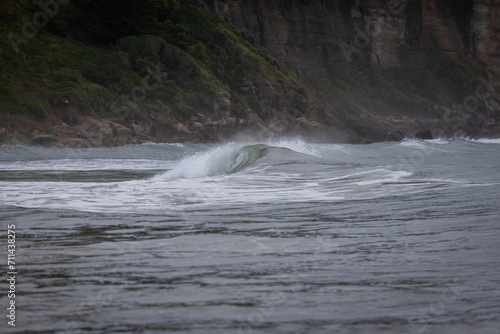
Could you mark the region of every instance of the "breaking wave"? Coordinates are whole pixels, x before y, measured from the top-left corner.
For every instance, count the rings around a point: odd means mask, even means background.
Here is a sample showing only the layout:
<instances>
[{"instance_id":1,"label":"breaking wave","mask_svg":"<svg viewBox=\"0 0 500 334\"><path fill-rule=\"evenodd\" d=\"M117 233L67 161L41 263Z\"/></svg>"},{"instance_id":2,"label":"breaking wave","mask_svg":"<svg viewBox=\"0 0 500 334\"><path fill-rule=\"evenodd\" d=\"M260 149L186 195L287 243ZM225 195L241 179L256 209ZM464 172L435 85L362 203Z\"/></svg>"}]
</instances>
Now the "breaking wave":
<instances>
[{"instance_id":1,"label":"breaking wave","mask_svg":"<svg viewBox=\"0 0 500 334\"><path fill-rule=\"evenodd\" d=\"M218 147L203 153L199 153L181 160L169 171L160 176L163 178L171 179L184 178L196 178L226 174L230 174L239 171L252 164L267 154L270 146L263 144L259 144L243 146L236 144L229 144L227 145Z\"/></svg>"},{"instance_id":2,"label":"breaking wave","mask_svg":"<svg viewBox=\"0 0 500 334\"><path fill-rule=\"evenodd\" d=\"M208 151L195 154L181 160L170 170L159 176L166 179L191 178L197 178L235 173L253 164L265 156L271 151L291 154L292 153L297 154L311 158L320 158L320 154L307 143L299 139L290 139L273 142L253 144L232 143L216 147Z\"/></svg>"},{"instance_id":3,"label":"breaking wave","mask_svg":"<svg viewBox=\"0 0 500 334\"><path fill-rule=\"evenodd\" d=\"M494 139L481 138L479 139L472 139L466 138L467 141L482 143L489 144L500 144L500 138Z\"/></svg>"}]
</instances>

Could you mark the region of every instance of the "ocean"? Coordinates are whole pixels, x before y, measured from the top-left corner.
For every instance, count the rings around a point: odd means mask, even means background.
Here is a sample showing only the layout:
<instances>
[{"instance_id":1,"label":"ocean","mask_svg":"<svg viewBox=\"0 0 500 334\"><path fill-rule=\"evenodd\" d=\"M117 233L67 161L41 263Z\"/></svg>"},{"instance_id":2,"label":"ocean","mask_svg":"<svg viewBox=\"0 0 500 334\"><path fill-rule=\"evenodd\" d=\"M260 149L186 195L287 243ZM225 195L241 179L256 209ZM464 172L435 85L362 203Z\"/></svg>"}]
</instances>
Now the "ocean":
<instances>
[{"instance_id":1,"label":"ocean","mask_svg":"<svg viewBox=\"0 0 500 334\"><path fill-rule=\"evenodd\" d=\"M212 144L146 144L111 148L69 149L11 146L0 148L0 221L3 277L15 276L15 282L3 283L0 297L1 333L246 333L499 333L500 321L500 139L409 140L365 145L311 144L296 138L265 142ZM8 249L15 257L8 268ZM14 323L9 308L15 302Z\"/></svg>"}]
</instances>

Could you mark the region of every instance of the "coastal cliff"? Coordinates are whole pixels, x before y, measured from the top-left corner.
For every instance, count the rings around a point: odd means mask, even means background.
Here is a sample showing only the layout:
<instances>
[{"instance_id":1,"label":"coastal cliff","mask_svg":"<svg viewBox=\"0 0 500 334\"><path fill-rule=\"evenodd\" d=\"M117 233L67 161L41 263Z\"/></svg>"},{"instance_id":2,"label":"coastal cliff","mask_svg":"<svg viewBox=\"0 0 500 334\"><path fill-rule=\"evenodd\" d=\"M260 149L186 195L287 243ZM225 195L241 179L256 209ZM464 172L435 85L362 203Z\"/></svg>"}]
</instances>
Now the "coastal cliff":
<instances>
[{"instance_id":1,"label":"coastal cliff","mask_svg":"<svg viewBox=\"0 0 500 334\"><path fill-rule=\"evenodd\" d=\"M39 8L29 1L9 1L0 4L0 142L79 147L119 145L149 141L166 142L186 141L199 142L298 136L314 141L364 143L375 141L462 136L487 137L500 135L500 108L498 91L500 68L500 19L500 3L486 0L468 1L411 0L405 1L312 0L252 1L248 0L146 1L140 7L126 0L117 7L89 2L49 1Z\"/></svg>"},{"instance_id":2,"label":"coastal cliff","mask_svg":"<svg viewBox=\"0 0 500 334\"><path fill-rule=\"evenodd\" d=\"M335 124L354 129L359 138L381 140L430 132L434 137L467 135L476 136L498 133L499 107L496 77L500 72L500 46L498 42L500 35L500 4L496 1L440 1L436 0L368 1L243 1L204 1L220 20L234 25L251 36L297 76L318 108L315 119L322 124ZM489 93L476 95L476 90Z\"/></svg>"}]
</instances>

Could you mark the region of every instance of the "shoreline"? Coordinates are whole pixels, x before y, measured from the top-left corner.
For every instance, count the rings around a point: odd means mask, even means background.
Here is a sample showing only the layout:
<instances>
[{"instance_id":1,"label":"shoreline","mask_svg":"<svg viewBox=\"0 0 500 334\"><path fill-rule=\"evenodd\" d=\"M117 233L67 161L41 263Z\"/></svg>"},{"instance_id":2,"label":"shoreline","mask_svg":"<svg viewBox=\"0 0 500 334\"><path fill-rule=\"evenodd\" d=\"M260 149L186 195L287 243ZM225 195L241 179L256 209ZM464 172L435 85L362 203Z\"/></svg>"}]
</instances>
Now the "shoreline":
<instances>
[{"instance_id":1,"label":"shoreline","mask_svg":"<svg viewBox=\"0 0 500 334\"><path fill-rule=\"evenodd\" d=\"M166 114L147 112L139 119L126 120L115 117L102 117L94 113L82 114L72 103L57 107L43 119L25 118L9 129L0 123L0 147L18 145L64 148L97 148L149 143L221 143L233 140L238 141L261 141L285 138L299 138L310 143L367 144L377 142L397 142L407 139L469 138L474 139L500 139L500 128L493 118L488 123L466 124L459 128L439 117L423 119L404 117L397 118L393 116L356 119L352 118L343 127L322 124L319 118L294 117L286 114L264 120L254 113L250 113L244 118L237 118L228 113L224 115L206 115L201 113L187 118Z\"/></svg>"},{"instance_id":2,"label":"shoreline","mask_svg":"<svg viewBox=\"0 0 500 334\"><path fill-rule=\"evenodd\" d=\"M340 144L363 145L384 142L401 142L407 140L444 140L463 139L471 141L492 140L500 140L500 135L472 136L428 137L405 137L395 140L377 140L366 142L341 142L310 140L301 136L296 134L262 137L236 133L228 137L221 140L198 140L198 138L183 138L179 140L166 140L138 134L128 131L116 132L112 141L98 143L95 139L83 137L57 136L50 134L42 134L38 130L30 133L13 131L9 131L0 126L0 149L8 147L20 146L65 149L113 148L130 145L155 144L212 144L245 141L249 142L258 141L268 141L288 139L299 139L308 143L331 144ZM113 122L108 120L101 120L105 122ZM68 126L64 124L63 127Z\"/></svg>"}]
</instances>

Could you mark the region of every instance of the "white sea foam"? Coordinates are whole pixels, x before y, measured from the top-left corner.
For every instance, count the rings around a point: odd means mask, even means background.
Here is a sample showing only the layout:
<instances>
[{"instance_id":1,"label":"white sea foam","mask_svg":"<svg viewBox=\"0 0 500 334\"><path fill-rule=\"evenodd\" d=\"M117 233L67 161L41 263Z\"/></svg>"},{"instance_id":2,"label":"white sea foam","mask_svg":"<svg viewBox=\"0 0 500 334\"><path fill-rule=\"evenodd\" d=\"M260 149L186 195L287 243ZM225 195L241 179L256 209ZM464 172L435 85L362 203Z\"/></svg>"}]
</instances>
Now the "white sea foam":
<instances>
[{"instance_id":1,"label":"white sea foam","mask_svg":"<svg viewBox=\"0 0 500 334\"><path fill-rule=\"evenodd\" d=\"M288 139L283 139L276 141L267 142L266 145L277 147L286 148L299 153L311 155L318 157L322 157L318 150L314 148L312 144L308 143L303 140L299 138L290 138Z\"/></svg>"},{"instance_id":2,"label":"white sea foam","mask_svg":"<svg viewBox=\"0 0 500 334\"><path fill-rule=\"evenodd\" d=\"M140 145L147 146L169 146L182 148L185 147L185 144L181 143L159 143L151 142L147 142Z\"/></svg>"},{"instance_id":3,"label":"white sea foam","mask_svg":"<svg viewBox=\"0 0 500 334\"><path fill-rule=\"evenodd\" d=\"M430 143L444 145L449 144L451 140L449 139L442 138L439 138L435 139L425 140L425 141Z\"/></svg>"},{"instance_id":4,"label":"white sea foam","mask_svg":"<svg viewBox=\"0 0 500 334\"><path fill-rule=\"evenodd\" d=\"M380 198L389 196L409 194L424 191L434 191L438 187L457 188L479 184L490 185L495 181L486 174L478 182L468 182L460 173L456 176L446 172L448 180L438 180L435 175L417 179L408 172L395 170L392 153L372 145L348 146L353 155L340 154L338 146L308 144L299 140L285 140L280 142L270 142L263 144L232 143L218 146L205 146L207 151L179 159L182 153L189 155L194 149L186 149L179 153L174 147L164 148L176 154L175 160L150 160L140 156L135 159L70 159L27 161L0 160L0 172L11 166L20 171L27 170L27 176L34 170L59 170L62 175L82 168L82 176L71 182L66 182L63 176L58 182L51 178L26 182L19 178L10 180L6 177L0 180L0 204L34 208L75 210L90 212L163 212L176 215L208 208L215 210L220 207L268 204L345 201ZM108 181L106 177L94 180L95 173L85 173L95 169L109 170L120 175L120 170L131 168L143 170L161 167L170 171L151 179L145 172L144 178L124 181ZM435 144L422 141L407 141L405 145L397 144L393 144L397 151L405 154L414 150L406 145L424 145L432 148ZM333 162L305 155L315 154L317 150L340 159ZM457 141L458 146L466 141ZM428 156L430 163L434 157ZM289 150L302 153L295 154Z\"/></svg>"},{"instance_id":5,"label":"white sea foam","mask_svg":"<svg viewBox=\"0 0 500 334\"><path fill-rule=\"evenodd\" d=\"M253 162L262 156L260 151L264 146L268 148L275 147L288 149L300 153L314 156L321 157L317 150L307 143L300 139L283 139L278 141L268 142L260 144L254 143L231 143L219 146L202 153L197 153L181 160L169 171L158 177L166 179L189 178L197 178L224 174L232 171L235 166L245 166ZM244 148L249 148L245 152Z\"/></svg>"},{"instance_id":6,"label":"white sea foam","mask_svg":"<svg viewBox=\"0 0 500 334\"><path fill-rule=\"evenodd\" d=\"M419 149L428 147L425 142L426 141L414 139L406 139L401 142L398 145L406 147L419 148Z\"/></svg>"},{"instance_id":7,"label":"white sea foam","mask_svg":"<svg viewBox=\"0 0 500 334\"><path fill-rule=\"evenodd\" d=\"M161 178L169 179L186 178L197 178L222 174L230 168L232 157L235 151L244 146L243 144L230 143L222 146L218 146L208 151L201 153L197 153L181 160L169 171L159 176Z\"/></svg>"},{"instance_id":8,"label":"white sea foam","mask_svg":"<svg viewBox=\"0 0 500 334\"><path fill-rule=\"evenodd\" d=\"M168 168L171 163L171 161L142 159L90 159L70 159L54 160L17 161L7 162L0 164L0 170L19 171L57 171L81 171L104 170L137 170L160 169Z\"/></svg>"},{"instance_id":9,"label":"white sea foam","mask_svg":"<svg viewBox=\"0 0 500 334\"><path fill-rule=\"evenodd\" d=\"M444 145L448 144L451 140L441 139L426 140L414 139L407 139L397 144L400 146L417 149L423 151L427 151L432 152L437 151L442 152L446 152L446 150L440 149L436 147L436 143L438 145Z\"/></svg>"},{"instance_id":10,"label":"white sea foam","mask_svg":"<svg viewBox=\"0 0 500 334\"><path fill-rule=\"evenodd\" d=\"M380 183L393 182L399 181L402 178L410 176L412 173L405 171L395 171L376 169L377 170L372 170L358 175L362 175L362 180L356 183L361 186L366 185L371 185Z\"/></svg>"},{"instance_id":11,"label":"white sea foam","mask_svg":"<svg viewBox=\"0 0 500 334\"><path fill-rule=\"evenodd\" d=\"M466 138L467 141L483 143L492 144L500 144L500 138L494 139L489 139L485 138L475 139Z\"/></svg>"}]
</instances>

